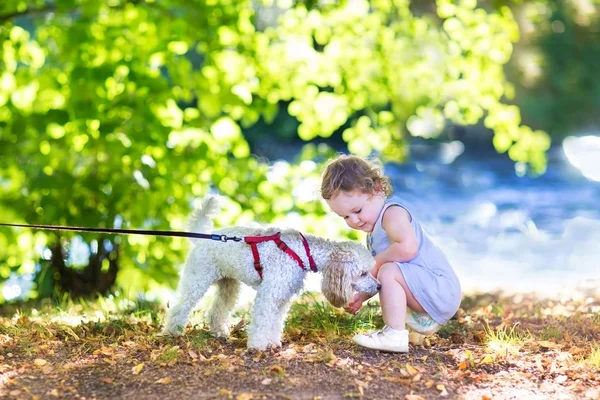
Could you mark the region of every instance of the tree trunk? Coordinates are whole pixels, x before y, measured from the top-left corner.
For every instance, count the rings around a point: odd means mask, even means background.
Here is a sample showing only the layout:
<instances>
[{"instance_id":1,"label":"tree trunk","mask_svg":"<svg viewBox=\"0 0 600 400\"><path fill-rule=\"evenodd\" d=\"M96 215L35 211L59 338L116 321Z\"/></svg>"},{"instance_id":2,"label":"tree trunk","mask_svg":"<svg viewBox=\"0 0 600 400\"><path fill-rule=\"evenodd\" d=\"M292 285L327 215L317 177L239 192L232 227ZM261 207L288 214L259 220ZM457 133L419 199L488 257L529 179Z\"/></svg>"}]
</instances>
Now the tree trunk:
<instances>
[{"instance_id":1,"label":"tree trunk","mask_svg":"<svg viewBox=\"0 0 600 400\"><path fill-rule=\"evenodd\" d=\"M74 297L88 297L96 295L105 295L111 290L115 283L119 267L118 261L119 257L119 245L111 241L112 251L107 251L104 244L105 238L101 237L98 240L98 247L97 252L90 252L88 265L82 269L77 269L67 266L65 262L67 255L60 239L53 244L51 248L52 255L49 266L54 285L60 293L68 293ZM106 259L108 263L108 269L102 272L102 266Z\"/></svg>"}]
</instances>

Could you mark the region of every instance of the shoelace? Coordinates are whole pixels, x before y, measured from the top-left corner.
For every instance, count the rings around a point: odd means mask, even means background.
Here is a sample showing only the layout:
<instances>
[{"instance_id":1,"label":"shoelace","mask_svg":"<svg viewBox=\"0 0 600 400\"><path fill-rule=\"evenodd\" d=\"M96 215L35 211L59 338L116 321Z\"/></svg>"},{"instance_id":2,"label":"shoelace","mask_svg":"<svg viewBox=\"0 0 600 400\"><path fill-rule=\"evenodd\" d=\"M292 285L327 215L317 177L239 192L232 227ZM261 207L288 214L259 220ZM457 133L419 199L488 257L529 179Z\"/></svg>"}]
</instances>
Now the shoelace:
<instances>
[{"instance_id":1,"label":"shoelace","mask_svg":"<svg viewBox=\"0 0 600 400\"><path fill-rule=\"evenodd\" d=\"M422 315L418 317L417 320L419 324L425 327L431 326L432 325L434 321L429 317L424 315Z\"/></svg>"},{"instance_id":2,"label":"shoelace","mask_svg":"<svg viewBox=\"0 0 600 400\"><path fill-rule=\"evenodd\" d=\"M390 326L385 326L383 329L375 331L368 335L368 336L372 338L377 336L382 335L391 328L388 327Z\"/></svg>"}]
</instances>

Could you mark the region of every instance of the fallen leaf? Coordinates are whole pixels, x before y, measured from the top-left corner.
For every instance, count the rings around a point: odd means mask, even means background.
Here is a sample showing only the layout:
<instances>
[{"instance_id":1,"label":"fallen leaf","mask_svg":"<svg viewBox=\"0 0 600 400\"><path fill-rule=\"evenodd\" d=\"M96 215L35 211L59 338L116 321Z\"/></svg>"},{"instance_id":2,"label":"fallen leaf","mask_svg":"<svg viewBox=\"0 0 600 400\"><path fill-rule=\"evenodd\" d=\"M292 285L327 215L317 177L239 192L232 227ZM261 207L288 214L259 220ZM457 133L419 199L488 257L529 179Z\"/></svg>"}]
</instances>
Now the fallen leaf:
<instances>
[{"instance_id":1,"label":"fallen leaf","mask_svg":"<svg viewBox=\"0 0 600 400\"><path fill-rule=\"evenodd\" d=\"M458 368L459 370L463 370L468 368L468 362L465 360L463 360L459 363Z\"/></svg>"},{"instance_id":2,"label":"fallen leaf","mask_svg":"<svg viewBox=\"0 0 600 400\"><path fill-rule=\"evenodd\" d=\"M406 368L407 372L411 375L414 375L418 374L418 370L412 366L408 363L406 364Z\"/></svg>"},{"instance_id":3,"label":"fallen leaf","mask_svg":"<svg viewBox=\"0 0 600 400\"><path fill-rule=\"evenodd\" d=\"M405 400L425 400L424 398L418 395L411 394L407 394L405 397Z\"/></svg>"},{"instance_id":4,"label":"fallen leaf","mask_svg":"<svg viewBox=\"0 0 600 400\"><path fill-rule=\"evenodd\" d=\"M263 385L268 385L272 383L272 379L270 378L266 378L260 383Z\"/></svg>"},{"instance_id":5,"label":"fallen leaf","mask_svg":"<svg viewBox=\"0 0 600 400\"><path fill-rule=\"evenodd\" d=\"M80 340L79 336L69 327L66 327L65 330L65 332L77 340Z\"/></svg>"},{"instance_id":6,"label":"fallen leaf","mask_svg":"<svg viewBox=\"0 0 600 400\"><path fill-rule=\"evenodd\" d=\"M114 349L109 347L102 347L99 352L107 356L113 356L114 354Z\"/></svg>"},{"instance_id":7,"label":"fallen leaf","mask_svg":"<svg viewBox=\"0 0 600 400\"><path fill-rule=\"evenodd\" d=\"M579 355L586 353L586 350L582 348L576 346L572 346L568 351L570 354L574 356Z\"/></svg>"},{"instance_id":8,"label":"fallen leaf","mask_svg":"<svg viewBox=\"0 0 600 400\"><path fill-rule=\"evenodd\" d=\"M483 396L482 394L482 399L480 400L493 400L493 398L484 394Z\"/></svg>"},{"instance_id":9,"label":"fallen leaf","mask_svg":"<svg viewBox=\"0 0 600 400\"><path fill-rule=\"evenodd\" d=\"M38 366L39 367L43 366L47 364L47 360L38 358L34 360L34 365Z\"/></svg>"},{"instance_id":10,"label":"fallen leaf","mask_svg":"<svg viewBox=\"0 0 600 400\"><path fill-rule=\"evenodd\" d=\"M13 390L9 392L9 395L15 397L19 396L21 393L21 391L19 390Z\"/></svg>"},{"instance_id":11,"label":"fallen leaf","mask_svg":"<svg viewBox=\"0 0 600 400\"><path fill-rule=\"evenodd\" d=\"M285 376L285 371L282 366L275 365L270 368L270 372L275 374L279 376Z\"/></svg>"},{"instance_id":12,"label":"fallen leaf","mask_svg":"<svg viewBox=\"0 0 600 400\"><path fill-rule=\"evenodd\" d=\"M409 335L409 343L418 346L423 344L425 336L420 334L416 332L410 332Z\"/></svg>"},{"instance_id":13,"label":"fallen leaf","mask_svg":"<svg viewBox=\"0 0 600 400\"><path fill-rule=\"evenodd\" d=\"M391 377L384 377L384 379L388 381L393 382L399 383L403 385L409 385L412 383L412 379L410 378Z\"/></svg>"},{"instance_id":14,"label":"fallen leaf","mask_svg":"<svg viewBox=\"0 0 600 400\"><path fill-rule=\"evenodd\" d=\"M556 343L548 341L542 340L543 341L538 341L537 343L541 348L552 349L560 349L562 346Z\"/></svg>"},{"instance_id":15,"label":"fallen leaf","mask_svg":"<svg viewBox=\"0 0 600 400\"><path fill-rule=\"evenodd\" d=\"M132 368L132 372L134 375L138 375L142 370L144 367L144 363L140 363Z\"/></svg>"},{"instance_id":16,"label":"fallen leaf","mask_svg":"<svg viewBox=\"0 0 600 400\"><path fill-rule=\"evenodd\" d=\"M354 379L354 382L358 385L356 386L367 388L369 384L366 382L361 381L357 379Z\"/></svg>"},{"instance_id":17,"label":"fallen leaf","mask_svg":"<svg viewBox=\"0 0 600 400\"><path fill-rule=\"evenodd\" d=\"M536 366L537 368L540 372L544 372L544 368L540 358L537 358L535 362L536 362Z\"/></svg>"},{"instance_id":18,"label":"fallen leaf","mask_svg":"<svg viewBox=\"0 0 600 400\"><path fill-rule=\"evenodd\" d=\"M189 350L188 353L191 358L195 360L198 359L198 355L195 351L191 350Z\"/></svg>"},{"instance_id":19,"label":"fallen leaf","mask_svg":"<svg viewBox=\"0 0 600 400\"><path fill-rule=\"evenodd\" d=\"M488 354L489 355L486 355L481 359L479 363L482 364L492 363L494 360L492 356Z\"/></svg>"},{"instance_id":20,"label":"fallen leaf","mask_svg":"<svg viewBox=\"0 0 600 400\"><path fill-rule=\"evenodd\" d=\"M154 383L163 384L170 384L171 382L171 378L169 377L166 377L159 379Z\"/></svg>"},{"instance_id":21,"label":"fallen leaf","mask_svg":"<svg viewBox=\"0 0 600 400\"><path fill-rule=\"evenodd\" d=\"M486 340L487 335L485 331L479 331L473 333L473 336L476 341L480 343L484 343Z\"/></svg>"},{"instance_id":22,"label":"fallen leaf","mask_svg":"<svg viewBox=\"0 0 600 400\"><path fill-rule=\"evenodd\" d=\"M438 384L437 386L436 384L436 389L440 391L440 396L448 396L448 393L444 385L442 384Z\"/></svg>"},{"instance_id":23,"label":"fallen leaf","mask_svg":"<svg viewBox=\"0 0 600 400\"><path fill-rule=\"evenodd\" d=\"M253 394L251 393L242 393L236 396L236 400L249 400L253 399Z\"/></svg>"}]
</instances>

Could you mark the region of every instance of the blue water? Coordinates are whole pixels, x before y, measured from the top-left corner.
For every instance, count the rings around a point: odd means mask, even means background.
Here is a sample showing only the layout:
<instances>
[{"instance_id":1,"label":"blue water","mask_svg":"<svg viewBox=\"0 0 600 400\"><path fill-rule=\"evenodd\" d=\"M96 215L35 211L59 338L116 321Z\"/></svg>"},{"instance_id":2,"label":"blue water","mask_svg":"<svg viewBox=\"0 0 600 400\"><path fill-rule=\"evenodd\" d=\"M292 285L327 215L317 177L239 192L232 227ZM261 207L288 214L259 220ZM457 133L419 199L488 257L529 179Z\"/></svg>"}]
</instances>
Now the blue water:
<instances>
[{"instance_id":1,"label":"blue water","mask_svg":"<svg viewBox=\"0 0 600 400\"><path fill-rule=\"evenodd\" d=\"M424 224L428 231L452 261L466 290L536 291L549 295L583 293L582 289L599 287L600 280L600 182L586 178L581 171L572 165L561 146L556 146L548 152L548 171L540 177L517 176L515 165L507 156L490 153L475 155L465 152L459 155L447 146L415 148L411 162L401 165L387 164L385 170L392 180L395 194L403 198L409 208ZM600 170L600 158L597 164Z\"/></svg>"}]
</instances>

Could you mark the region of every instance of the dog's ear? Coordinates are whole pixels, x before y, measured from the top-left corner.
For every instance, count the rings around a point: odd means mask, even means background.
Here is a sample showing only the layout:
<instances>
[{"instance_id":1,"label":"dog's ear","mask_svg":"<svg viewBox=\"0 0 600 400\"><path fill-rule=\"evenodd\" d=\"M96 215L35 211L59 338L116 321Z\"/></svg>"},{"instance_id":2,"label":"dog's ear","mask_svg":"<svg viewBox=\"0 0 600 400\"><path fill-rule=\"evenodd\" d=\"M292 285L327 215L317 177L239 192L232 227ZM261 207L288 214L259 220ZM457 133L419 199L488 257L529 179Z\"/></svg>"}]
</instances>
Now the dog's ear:
<instances>
[{"instance_id":1,"label":"dog's ear","mask_svg":"<svg viewBox=\"0 0 600 400\"><path fill-rule=\"evenodd\" d=\"M348 257L344 258L342 254L334 253L329 262L323 270L322 283L322 293L333 306L338 307L342 307L350 301L352 295L351 280L351 274L347 271Z\"/></svg>"}]
</instances>

